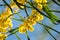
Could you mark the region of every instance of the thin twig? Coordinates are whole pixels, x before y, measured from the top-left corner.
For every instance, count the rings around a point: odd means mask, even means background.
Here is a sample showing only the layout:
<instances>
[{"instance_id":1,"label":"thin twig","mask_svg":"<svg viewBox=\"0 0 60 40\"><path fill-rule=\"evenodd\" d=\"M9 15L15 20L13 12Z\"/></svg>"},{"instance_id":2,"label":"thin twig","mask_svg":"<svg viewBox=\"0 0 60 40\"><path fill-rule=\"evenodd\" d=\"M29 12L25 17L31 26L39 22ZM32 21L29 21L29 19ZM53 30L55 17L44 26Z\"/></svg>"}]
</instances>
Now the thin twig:
<instances>
[{"instance_id":1,"label":"thin twig","mask_svg":"<svg viewBox=\"0 0 60 40\"><path fill-rule=\"evenodd\" d=\"M3 22L5 21L10 17L16 14L21 13L19 12L15 13L14 13L8 16Z\"/></svg>"},{"instance_id":2,"label":"thin twig","mask_svg":"<svg viewBox=\"0 0 60 40\"><path fill-rule=\"evenodd\" d=\"M32 4L33 3L28 2L36 11L48 18L55 24L58 24L56 22L52 20L52 18L42 12L36 7Z\"/></svg>"},{"instance_id":3,"label":"thin twig","mask_svg":"<svg viewBox=\"0 0 60 40\"><path fill-rule=\"evenodd\" d=\"M27 13L26 7L24 7L25 9L24 9L27 16L28 17L29 16L28 11Z\"/></svg>"},{"instance_id":4,"label":"thin twig","mask_svg":"<svg viewBox=\"0 0 60 40\"><path fill-rule=\"evenodd\" d=\"M56 30L42 23L38 22L38 24L40 24L47 28L48 28L58 33L59 35L60 33L60 32L59 32Z\"/></svg>"},{"instance_id":5,"label":"thin twig","mask_svg":"<svg viewBox=\"0 0 60 40\"><path fill-rule=\"evenodd\" d=\"M45 29L51 36L53 38L56 40L57 40L48 30L46 27Z\"/></svg>"},{"instance_id":6,"label":"thin twig","mask_svg":"<svg viewBox=\"0 0 60 40\"><path fill-rule=\"evenodd\" d=\"M7 35L9 36L13 35L13 34L18 32L18 30L14 31L16 32L8 32L12 34Z\"/></svg>"},{"instance_id":7,"label":"thin twig","mask_svg":"<svg viewBox=\"0 0 60 40\"><path fill-rule=\"evenodd\" d=\"M26 30L26 35L28 39L29 40L31 39L29 37L28 34Z\"/></svg>"},{"instance_id":8,"label":"thin twig","mask_svg":"<svg viewBox=\"0 0 60 40\"><path fill-rule=\"evenodd\" d=\"M60 6L60 5L57 1L53 0L52 0L53 2L59 6Z\"/></svg>"},{"instance_id":9,"label":"thin twig","mask_svg":"<svg viewBox=\"0 0 60 40\"><path fill-rule=\"evenodd\" d=\"M0 4L0 6L7 6L4 4Z\"/></svg>"},{"instance_id":10,"label":"thin twig","mask_svg":"<svg viewBox=\"0 0 60 40\"><path fill-rule=\"evenodd\" d=\"M13 14L13 11L9 4L4 0L3 1L10 9Z\"/></svg>"},{"instance_id":11,"label":"thin twig","mask_svg":"<svg viewBox=\"0 0 60 40\"><path fill-rule=\"evenodd\" d=\"M32 7L24 5L20 3L19 3L15 0L13 0L19 8L24 9L19 6L24 6L28 8L32 8Z\"/></svg>"},{"instance_id":12,"label":"thin twig","mask_svg":"<svg viewBox=\"0 0 60 40\"><path fill-rule=\"evenodd\" d=\"M49 10L52 12L56 12L60 13L60 11L58 10Z\"/></svg>"},{"instance_id":13,"label":"thin twig","mask_svg":"<svg viewBox=\"0 0 60 40\"><path fill-rule=\"evenodd\" d=\"M16 36L18 40L21 40L19 36L15 33Z\"/></svg>"}]
</instances>

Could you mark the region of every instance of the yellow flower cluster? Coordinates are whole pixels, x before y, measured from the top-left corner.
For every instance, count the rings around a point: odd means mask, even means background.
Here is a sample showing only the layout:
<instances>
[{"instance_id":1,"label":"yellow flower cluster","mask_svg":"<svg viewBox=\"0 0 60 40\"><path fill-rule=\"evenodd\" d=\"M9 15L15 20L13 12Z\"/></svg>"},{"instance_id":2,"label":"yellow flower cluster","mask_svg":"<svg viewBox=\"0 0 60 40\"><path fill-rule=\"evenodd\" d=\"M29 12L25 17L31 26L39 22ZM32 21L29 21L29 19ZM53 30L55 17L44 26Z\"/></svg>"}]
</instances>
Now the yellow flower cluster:
<instances>
[{"instance_id":1,"label":"yellow flower cluster","mask_svg":"<svg viewBox=\"0 0 60 40\"><path fill-rule=\"evenodd\" d=\"M42 15L35 10L32 10L32 14L26 19L28 20L25 20L25 22L19 26L19 31L20 33L24 33L28 30L32 32L33 30L34 32L34 28L31 26L35 25L38 21L40 21L44 19L43 15ZM39 10L42 10L43 9L43 5L46 6L47 0L35 0L33 1L37 3L37 5L36 5L38 9L39 7Z\"/></svg>"},{"instance_id":2,"label":"yellow flower cluster","mask_svg":"<svg viewBox=\"0 0 60 40\"><path fill-rule=\"evenodd\" d=\"M7 17L12 14L12 13L8 7L5 11L2 12L2 14L0 14L0 32L6 32L7 31L7 28L12 28L12 22L11 19L10 19L11 17L8 18ZM7 18L7 19L6 18Z\"/></svg>"},{"instance_id":3,"label":"yellow flower cluster","mask_svg":"<svg viewBox=\"0 0 60 40\"><path fill-rule=\"evenodd\" d=\"M12 13L9 7L6 6L4 11L0 14L0 32L3 32L1 33L6 32L7 32L7 28L12 28L12 22L10 18L12 17L10 17L5 21L6 18L12 14ZM18 8L16 4L14 3L12 4L10 4L10 5L12 9L14 8ZM14 13L18 11L19 10L14 10L13 9Z\"/></svg>"},{"instance_id":4,"label":"yellow flower cluster","mask_svg":"<svg viewBox=\"0 0 60 40\"><path fill-rule=\"evenodd\" d=\"M11 6L12 10L13 8L13 13L17 13L19 10L18 6L14 3L9 5Z\"/></svg>"},{"instance_id":5,"label":"yellow flower cluster","mask_svg":"<svg viewBox=\"0 0 60 40\"><path fill-rule=\"evenodd\" d=\"M2 34L5 33L12 28L12 22L10 18L8 18L5 22L5 17L6 19L7 15L2 15L1 13L0 18L0 40L4 40L6 38L6 34Z\"/></svg>"},{"instance_id":6,"label":"yellow flower cluster","mask_svg":"<svg viewBox=\"0 0 60 40\"><path fill-rule=\"evenodd\" d=\"M20 8L24 8L24 6L21 6L27 3L25 2L28 0L16 0L18 3L23 4L18 6L22 7ZM16 5L14 1L12 0L11 1Z\"/></svg>"},{"instance_id":7,"label":"yellow flower cluster","mask_svg":"<svg viewBox=\"0 0 60 40\"><path fill-rule=\"evenodd\" d=\"M22 4L23 4L28 0L18 0L16 1Z\"/></svg>"},{"instance_id":8,"label":"yellow flower cluster","mask_svg":"<svg viewBox=\"0 0 60 40\"><path fill-rule=\"evenodd\" d=\"M37 10L32 10L32 14L26 19L28 20L25 20L25 22L19 26L19 31L20 33L24 33L28 30L32 32L33 30L34 32L34 28L32 26L34 25L39 21L43 20L44 17L39 13L35 11Z\"/></svg>"},{"instance_id":9,"label":"yellow flower cluster","mask_svg":"<svg viewBox=\"0 0 60 40\"><path fill-rule=\"evenodd\" d=\"M4 11L3 11L1 15L0 13L0 40L5 40L7 34L3 34L5 33L12 28L12 22L10 18L12 17L6 18L10 15L12 14L12 13L9 7L6 7ZM14 13L18 12L19 9L15 3L11 4L10 5L12 9L16 8L18 10L14 10L13 9ZM22 4L24 4L26 0L18 0L16 1ZM21 7L23 7L22 5ZM7 20L5 19L7 18Z\"/></svg>"},{"instance_id":10,"label":"yellow flower cluster","mask_svg":"<svg viewBox=\"0 0 60 40\"><path fill-rule=\"evenodd\" d=\"M17 0L19 3L24 5L24 3L25 5L27 0L18 0L20 1ZM21 6L19 7L24 8L24 6Z\"/></svg>"},{"instance_id":11,"label":"yellow flower cluster","mask_svg":"<svg viewBox=\"0 0 60 40\"><path fill-rule=\"evenodd\" d=\"M8 36L5 34L1 34L0 32L0 40L6 40L4 39Z\"/></svg>"},{"instance_id":12,"label":"yellow flower cluster","mask_svg":"<svg viewBox=\"0 0 60 40\"><path fill-rule=\"evenodd\" d=\"M12 13L10 9L11 8L6 7L4 11L0 14L0 40L5 40L7 34L3 34L9 31L12 27L12 24L11 17L8 18L8 15L9 17ZM7 18L7 19L6 20L6 18Z\"/></svg>"},{"instance_id":13,"label":"yellow flower cluster","mask_svg":"<svg viewBox=\"0 0 60 40\"><path fill-rule=\"evenodd\" d=\"M46 6L47 0L35 0L33 1L37 3L37 8L39 8L39 10L42 10L44 5L45 6Z\"/></svg>"}]
</instances>

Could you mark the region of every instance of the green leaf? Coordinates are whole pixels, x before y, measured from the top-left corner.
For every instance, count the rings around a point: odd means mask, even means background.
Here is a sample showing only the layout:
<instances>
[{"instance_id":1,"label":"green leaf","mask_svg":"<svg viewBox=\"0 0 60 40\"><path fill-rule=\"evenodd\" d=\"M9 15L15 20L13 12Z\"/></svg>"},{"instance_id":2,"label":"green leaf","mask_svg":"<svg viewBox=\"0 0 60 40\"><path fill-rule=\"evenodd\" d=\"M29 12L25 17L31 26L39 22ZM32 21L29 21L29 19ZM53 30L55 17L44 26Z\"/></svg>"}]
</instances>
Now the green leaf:
<instances>
[{"instance_id":1,"label":"green leaf","mask_svg":"<svg viewBox=\"0 0 60 40\"><path fill-rule=\"evenodd\" d=\"M16 4L18 7L18 8L23 10L23 7L22 9L20 4L19 6L19 2L18 4L17 0L13 0Z\"/></svg>"},{"instance_id":2,"label":"green leaf","mask_svg":"<svg viewBox=\"0 0 60 40\"><path fill-rule=\"evenodd\" d=\"M18 40L21 40L19 36L15 33L16 36Z\"/></svg>"},{"instance_id":3,"label":"green leaf","mask_svg":"<svg viewBox=\"0 0 60 40\"><path fill-rule=\"evenodd\" d=\"M18 14L17 15L23 20L21 21L25 21L25 19L21 16Z\"/></svg>"},{"instance_id":4,"label":"green leaf","mask_svg":"<svg viewBox=\"0 0 60 40\"><path fill-rule=\"evenodd\" d=\"M60 0L56 0L59 2L60 2Z\"/></svg>"},{"instance_id":5,"label":"green leaf","mask_svg":"<svg viewBox=\"0 0 60 40\"><path fill-rule=\"evenodd\" d=\"M54 29L49 26L46 25L41 22L39 22L37 23L43 26L52 30L58 33L59 35L60 33L60 32Z\"/></svg>"},{"instance_id":6,"label":"green leaf","mask_svg":"<svg viewBox=\"0 0 60 40\"><path fill-rule=\"evenodd\" d=\"M53 2L59 6L60 6L60 5L56 0L52 0ZM58 0L58 1L59 1L60 0Z\"/></svg>"},{"instance_id":7,"label":"green leaf","mask_svg":"<svg viewBox=\"0 0 60 40\"><path fill-rule=\"evenodd\" d=\"M44 10L48 16L57 22L60 23L60 18L59 18L51 12L49 8L47 7L49 6L44 6Z\"/></svg>"},{"instance_id":8,"label":"green leaf","mask_svg":"<svg viewBox=\"0 0 60 40\"><path fill-rule=\"evenodd\" d=\"M16 14L21 13L19 12L15 13L14 13L10 15L6 18L5 18L4 22L5 21L10 17Z\"/></svg>"},{"instance_id":9,"label":"green leaf","mask_svg":"<svg viewBox=\"0 0 60 40\"><path fill-rule=\"evenodd\" d=\"M28 18L29 15L27 11L26 7L24 7L25 12Z\"/></svg>"},{"instance_id":10,"label":"green leaf","mask_svg":"<svg viewBox=\"0 0 60 40\"><path fill-rule=\"evenodd\" d=\"M50 34L53 39L54 37L54 40L57 40L48 30L47 28L44 29Z\"/></svg>"},{"instance_id":11,"label":"green leaf","mask_svg":"<svg viewBox=\"0 0 60 40\"><path fill-rule=\"evenodd\" d=\"M7 32L13 33L11 32L13 32L19 28L18 26L17 28L15 28Z\"/></svg>"},{"instance_id":12,"label":"green leaf","mask_svg":"<svg viewBox=\"0 0 60 40\"><path fill-rule=\"evenodd\" d=\"M44 10L46 13L47 14L52 18L56 19L54 20L59 20L59 18L51 12L49 8L47 7L49 6L44 6Z\"/></svg>"},{"instance_id":13,"label":"green leaf","mask_svg":"<svg viewBox=\"0 0 60 40\"><path fill-rule=\"evenodd\" d=\"M18 30L16 30L9 32L10 34L8 36L8 37L18 32Z\"/></svg>"},{"instance_id":14,"label":"green leaf","mask_svg":"<svg viewBox=\"0 0 60 40\"><path fill-rule=\"evenodd\" d=\"M28 35L28 34L26 30L26 35L28 40L30 40L29 36Z\"/></svg>"},{"instance_id":15,"label":"green leaf","mask_svg":"<svg viewBox=\"0 0 60 40\"><path fill-rule=\"evenodd\" d=\"M55 12L60 13L60 11L58 10L50 10L51 12Z\"/></svg>"},{"instance_id":16,"label":"green leaf","mask_svg":"<svg viewBox=\"0 0 60 40\"><path fill-rule=\"evenodd\" d=\"M22 23L22 19L12 18L11 17L12 20L21 21Z\"/></svg>"}]
</instances>

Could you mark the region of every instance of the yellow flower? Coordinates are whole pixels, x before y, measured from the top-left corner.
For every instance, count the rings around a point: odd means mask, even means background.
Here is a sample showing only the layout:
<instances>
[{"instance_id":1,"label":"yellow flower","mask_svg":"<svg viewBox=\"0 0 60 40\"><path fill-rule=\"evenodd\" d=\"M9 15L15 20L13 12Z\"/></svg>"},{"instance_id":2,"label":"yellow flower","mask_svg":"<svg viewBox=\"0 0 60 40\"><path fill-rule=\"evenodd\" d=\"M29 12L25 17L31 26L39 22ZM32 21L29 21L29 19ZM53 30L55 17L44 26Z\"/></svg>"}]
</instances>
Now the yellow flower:
<instances>
[{"instance_id":1,"label":"yellow flower","mask_svg":"<svg viewBox=\"0 0 60 40\"><path fill-rule=\"evenodd\" d=\"M16 1L22 4L23 4L27 1L25 0L18 0Z\"/></svg>"},{"instance_id":2,"label":"yellow flower","mask_svg":"<svg viewBox=\"0 0 60 40\"><path fill-rule=\"evenodd\" d=\"M44 18L44 16L42 15L40 15L40 20L43 20Z\"/></svg>"},{"instance_id":3,"label":"yellow flower","mask_svg":"<svg viewBox=\"0 0 60 40\"><path fill-rule=\"evenodd\" d=\"M30 22L26 21L24 23L19 26L19 31L20 33L24 33L29 30L30 31L32 32L34 29L32 26L34 24L32 24L30 20Z\"/></svg>"},{"instance_id":4,"label":"yellow flower","mask_svg":"<svg viewBox=\"0 0 60 40\"><path fill-rule=\"evenodd\" d=\"M33 0L37 3L47 3L47 0Z\"/></svg>"},{"instance_id":5,"label":"yellow flower","mask_svg":"<svg viewBox=\"0 0 60 40\"><path fill-rule=\"evenodd\" d=\"M30 24L25 22L24 25L27 31L28 29L29 31L30 26L31 27L33 26L31 25Z\"/></svg>"},{"instance_id":6,"label":"yellow flower","mask_svg":"<svg viewBox=\"0 0 60 40\"><path fill-rule=\"evenodd\" d=\"M12 25L12 22L10 18L9 17L6 21L3 15L3 18L0 17L0 27L2 28L6 28L10 27L11 29Z\"/></svg>"},{"instance_id":7,"label":"yellow flower","mask_svg":"<svg viewBox=\"0 0 60 40\"><path fill-rule=\"evenodd\" d=\"M27 0L17 0L17 2L23 5L25 4ZM23 8L25 7L20 5L21 8Z\"/></svg>"},{"instance_id":8,"label":"yellow flower","mask_svg":"<svg viewBox=\"0 0 60 40\"><path fill-rule=\"evenodd\" d=\"M36 17L34 17L38 20L35 21L39 21L44 19L44 16L37 12Z\"/></svg>"},{"instance_id":9,"label":"yellow flower","mask_svg":"<svg viewBox=\"0 0 60 40\"><path fill-rule=\"evenodd\" d=\"M11 11L7 6L6 8L2 13L0 16L0 30L3 34L3 32L7 32L8 30L6 29L10 28L11 30L12 26L12 22L10 18L11 18L10 16L7 20L6 18L13 13Z\"/></svg>"},{"instance_id":10,"label":"yellow flower","mask_svg":"<svg viewBox=\"0 0 60 40\"><path fill-rule=\"evenodd\" d=\"M4 24L8 26L6 27L12 28L13 24L12 25L12 21L9 17L4 23L6 23Z\"/></svg>"},{"instance_id":11,"label":"yellow flower","mask_svg":"<svg viewBox=\"0 0 60 40\"><path fill-rule=\"evenodd\" d=\"M33 26L27 23L23 23L25 24L21 24L19 27L19 31L20 33L24 33L29 30L29 31L33 32L31 31L34 31L34 28L32 27Z\"/></svg>"},{"instance_id":12,"label":"yellow flower","mask_svg":"<svg viewBox=\"0 0 60 40\"><path fill-rule=\"evenodd\" d=\"M44 16L40 14L40 13L35 10L32 10L32 12L31 16L34 22L35 21L39 21L44 19Z\"/></svg>"},{"instance_id":13,"label":"yellow flower","mask_svg":"<svg viewBox=\"0 0 60 40\"><path fill-rule=\"evenodd\" d=\"M9 15L13 14L12 13L9 7L6 7L4 12L3 10L3 14Z\"/></svg>"},{"instance_id":14,"label":"yellow flower","mask_svg":"<svg viewBox=\"0 0 60 40\"><path fill-rule=\"evenodd\" d=\"M43 9L43 5L39 4L38 3L37 8L41 11Z\"/></svg>"},{"instance_id":15,"label":"yellow flower","mask_svg":"<svg viewBox=\"0 0 60 40\"><path fill-rule=\"evenodd\" d=\"M27 19L24 23L19 26L19 31L20 33L24 33L29 30L30 32L33 32L34 31L34 29L33 27L38 21L40 21L44 19L44 16L40 14L40 13L35 10L34 9L32 10L32 14ZM41 11L43 7L43 4L45 5L45 3L47 3L47 1L45 0L43 1L43 0L35 0L36 3L37 3L37 6ZM42 3L44 3L42 4Z\"/></svg>"},{"instance_id":16,"label":"yellow flower","mask_svg":"<svg viewBox=\"0 0 60 40\"><path fill-rule=\"evenodd\" d=\"M1 13L4 15L11 15L12 13L9 7L6 6L4 11ZM10 7L15 10L13 10L14 13L18 12L19 8L18 7L15 3L10 3Z\"/></svg>"},{"instance_id":17,"label":"yellow flower","mask_svg":"<svg viewBox=\"0 0 60 40\"><path fill-rule=\"evenodd\" d=\"M6 29L2 28L0 28L0 33L6 33L8 31Z\"/></svg>"},{"instance_id":18,"label":"yellow flower","mask_svg":"<svg viewBox=\"0 0 60 40\"><path fill-rule=\"evenodd\" d=\"M0 32L0 40L6 40L4 39L8 36L5 34L1 34Z\"/></svg>"},{"instance_id":19,"label":"yellow flower","mask_svg":"<svg viewBox=\"0 0 60 40\"><path fill-rule=\"evenodd\" d=\"M29 29L30 32L33 32L34 30L33 26L32 28L31 26Z\"/></svg>"},{"instance_id":20,"label":"yellow flower","mask_svg":"<svg viewBox=\"0 0 60 40\"><path fill-rule=\"evenodd\" d=\"M29 30L31 32L35 31L34 30L33 26L39 21L43 20L44 19L43 15L39 14L41 13L36 12L36 10L32 10L32 14L27 18L28 19L24 21L24 23L19 26L19 31L20 33L24 33Z\"/></svg>"},{"instance_id":21,"label":"yellow flower","mask_svg":"<svg viewBox=\"0 0 60 40\"><path fill-rule=\"evenodd\" d=\"M25 33L26 32L26 28L22 23L19 27L19 32L21 33Z\"/></svg>"},{"instance_id":22,"label":"yellow flower","mask_svg":"<svg viewBox=\"0 0 60 40\"><path fill-rule=\"evenodd\" d=\"M26 19L26 23L27 23L31 25L35 25L36 21L34 20L32 16L30 17L28 17L27 21Z\"/></svg>"},{"instance_id":23,"label":"yellow flower","mask_svg":"<svg viewBox=\"0 0 60 40\"><path fill-rule=\"evenodd\" d=\"M19 10L18 6L14 3L11 3L10 5L13 10L13 13L15 13L19 11Z\"/></svg>"},{"instance_id":24,"label":"yellow flower","mask_svg":"<svg viewBox=\"0 0 60 40\"><path fill-rule=\"evenodd\" d=\"M33 1L37 3L37 8L39 8L39 10L42 10L44 5L45 6L46 6L47 0L35 0Z\"/></svg>"}]
</instances>

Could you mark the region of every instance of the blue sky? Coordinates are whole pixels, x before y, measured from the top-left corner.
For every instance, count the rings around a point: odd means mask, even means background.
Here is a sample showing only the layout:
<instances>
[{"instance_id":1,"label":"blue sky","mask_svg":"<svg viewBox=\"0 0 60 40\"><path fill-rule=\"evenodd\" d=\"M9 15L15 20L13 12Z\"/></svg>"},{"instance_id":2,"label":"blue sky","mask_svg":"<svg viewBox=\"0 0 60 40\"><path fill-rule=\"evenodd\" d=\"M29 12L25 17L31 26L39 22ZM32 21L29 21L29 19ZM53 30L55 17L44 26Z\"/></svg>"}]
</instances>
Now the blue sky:
<instances>
[{"instance_id":1,"label":"blue sky","mask_svg":"<svg viewBox=\"0 0 60 40\"><path fill-rule=\"evenodd\" d=\"M38 24L34 25L35 30L33 32L28 31L28 34L31 40L55 40L44 30L43 26L40 25ZM45 24L50 26L53 26L54 29L56 29L57 31L60 31L60 27L59 26L60 26L60 24L59 25L54 25L49 20L48 18L45 17L44 20L42 21ZM17 34L19 35L20 38L21 38L21 40L27 40L26 34L22 34L18 32ZM14 20L13 20L13 28L15 28L18 27L18 25L20 25L22 23ZM18 40L15 35L12 35L8 37L7 40ZM54 5L52 4L52 6L48 6L51 7L51 9L56 9L59 10L60 9L60 7L59 7L58 6L54 4ZM20 14L21 16L26 16L25 12L22 11ZM58 35L56 32L53 31L50 31L56 37ZM0 7L0 9L1 11L0 11L0 14L4 8L4 7ZM56 13L57 16L60 17L60 14L59 13ZM31 9L28 9L29 14L30 13ZM20 18L16 15L14 17L16 18ZM9 0L6 1L9 3ZM1 5L3 2L0 2ZM52 6L54 6L52 7Z\"/></svg>"}]
</instances>

